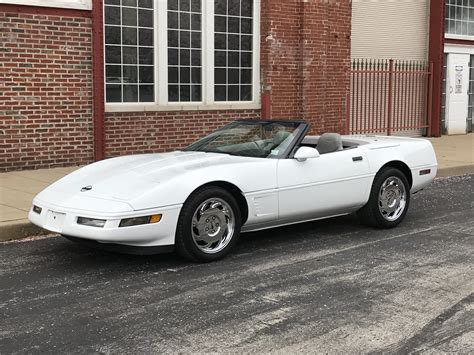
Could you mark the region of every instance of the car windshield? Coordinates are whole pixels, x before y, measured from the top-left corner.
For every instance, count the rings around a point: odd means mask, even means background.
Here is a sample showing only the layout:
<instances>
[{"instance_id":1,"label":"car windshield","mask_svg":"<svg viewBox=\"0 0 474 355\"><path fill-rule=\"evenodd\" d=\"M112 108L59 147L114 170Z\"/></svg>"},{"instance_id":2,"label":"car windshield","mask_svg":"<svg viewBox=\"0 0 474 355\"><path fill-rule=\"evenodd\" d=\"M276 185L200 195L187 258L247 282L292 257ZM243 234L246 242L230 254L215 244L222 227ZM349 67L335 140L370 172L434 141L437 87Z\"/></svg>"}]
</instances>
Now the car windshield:
<instances>
[{"instance_id":1,"label":"car windshield","mask_svg":"<svg viewBox=\"0 0 474 355\"><path fill-rule=\"evenodd\" d=\"M298 137L303 128L302 122L264 121L237 121L226 126L212 133L189 146L185 151L194 151L218 153L249 157L264 158L277 158L283 156L291 147L296 137Z\"/></svg>"}]
</instances>

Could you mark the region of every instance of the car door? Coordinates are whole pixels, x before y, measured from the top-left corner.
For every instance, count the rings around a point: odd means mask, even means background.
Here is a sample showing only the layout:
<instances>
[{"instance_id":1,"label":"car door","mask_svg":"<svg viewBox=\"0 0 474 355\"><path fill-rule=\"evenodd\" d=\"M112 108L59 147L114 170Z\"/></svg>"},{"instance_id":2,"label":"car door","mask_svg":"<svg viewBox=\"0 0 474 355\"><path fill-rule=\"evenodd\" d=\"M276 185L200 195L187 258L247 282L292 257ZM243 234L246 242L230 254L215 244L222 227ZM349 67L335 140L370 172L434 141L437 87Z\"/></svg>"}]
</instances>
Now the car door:
<instances>
[{"instance_id":1,"label":"car door","mask_svg":"<svg viewBox=\"0 0 474 355\"><path fill-rule=\"evenodd\" d=\"M331 153L323 154L318 157L300 161L291 158L279 160L277 168L277 177L279 204L279 219L283 222L287 222L325 217L352 212L365 204L370 186L369 164L362 148L354 148Z\"/></svg>"}]
</instances>

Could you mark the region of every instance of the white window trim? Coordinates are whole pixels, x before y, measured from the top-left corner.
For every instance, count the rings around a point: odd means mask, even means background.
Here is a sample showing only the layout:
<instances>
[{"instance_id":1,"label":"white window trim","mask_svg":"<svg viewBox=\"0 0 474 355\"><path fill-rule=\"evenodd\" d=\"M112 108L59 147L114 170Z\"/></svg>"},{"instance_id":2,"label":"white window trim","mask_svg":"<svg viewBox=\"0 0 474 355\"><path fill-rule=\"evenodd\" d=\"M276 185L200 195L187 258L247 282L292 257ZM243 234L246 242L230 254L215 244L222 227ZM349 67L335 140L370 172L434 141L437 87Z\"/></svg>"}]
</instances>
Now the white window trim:
<instances>
[{"instance_id":1,"label":"white window trim","mask_svg":"<svg viewBox=\"0 0 474 355\"><path fill-rule=\"evenodd\" d=\"M474 47L470 45L452 44L445 44L444 51L444 53L449 54L465 54L474 55Z\"/></svg>"},{"instance_id":2,"label":"white window trim","mask_svg":"<svg viewBox=\"0 0 474 355\"><path fill-rule=\"evenodd\" d=\"M259 99L258 102L237 102L233 103L225 102L212 104L202 104L190 102L185 104L181 103L176 104L176 103L165 105L161 105L153 103L106 103L105 112L137 112L170 111L188 111L221 110L232 110L261 109L261 104Z\"/></svg>"},{"instance_id":3,"label":"white window trim","mask_svg":"<svg viewBox=\"0 0 474 355\"><path fill-rule=\"evenodd\" d=\"M44 7L61 8L71 9L86 10L92 10L92 0L47 0L49 1L41 0L0 0L0 4L8 4L23 5Z\"/></svg>"},{"instance_id":4,"label":"white window trim","mask_svg":"<svg viewBox=\"0 0 474 355\"><path fill-rule=\"evenodd\" d=\"M445 36L446 39L454 39L465 40L474 41L474 36L470 35L464 35L450 34L446 33Z\"/></svg>"},{"instance_id":5,"label":"white window trim","mask_svg":"<svg viewBox=\"0 0 474 355\"><path fill-rule=\"evenodd\" d=\"M253 29L252 71L253 101L214 101L214 0L203 0L202 5L202 89L203 102L168 102L168 63L167 30L167 0L158 0L155 9L155 34L154 38L155 50L154 62L155 66L155 103L105 103L105 112L137 112L170 111L215 110L234 110L261 109L260 92L260 0L254 0Z\"/></svg>"}]
</instances>

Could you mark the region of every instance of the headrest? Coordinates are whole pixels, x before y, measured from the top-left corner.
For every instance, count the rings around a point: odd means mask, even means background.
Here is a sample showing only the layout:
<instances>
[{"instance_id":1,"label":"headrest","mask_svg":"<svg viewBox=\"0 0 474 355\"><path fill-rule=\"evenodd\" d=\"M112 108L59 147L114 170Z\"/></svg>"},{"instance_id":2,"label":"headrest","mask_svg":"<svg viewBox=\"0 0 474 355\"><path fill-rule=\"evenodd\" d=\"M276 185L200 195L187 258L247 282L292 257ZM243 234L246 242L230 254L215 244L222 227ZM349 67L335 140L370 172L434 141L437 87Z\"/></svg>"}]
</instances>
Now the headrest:
<instances>
[{"instance_id":1,"label":"headrest","mask_svg":"<svg viewBox=\"0 0 474 355\"><path fill-rule=\"evenodd\" d=\"M320 136L320 137L318 141L317 148L320 154L324 154L339 151L343 149L342 140L341 136L337 133L325 133Z\"/></svg>"}]
</instances>

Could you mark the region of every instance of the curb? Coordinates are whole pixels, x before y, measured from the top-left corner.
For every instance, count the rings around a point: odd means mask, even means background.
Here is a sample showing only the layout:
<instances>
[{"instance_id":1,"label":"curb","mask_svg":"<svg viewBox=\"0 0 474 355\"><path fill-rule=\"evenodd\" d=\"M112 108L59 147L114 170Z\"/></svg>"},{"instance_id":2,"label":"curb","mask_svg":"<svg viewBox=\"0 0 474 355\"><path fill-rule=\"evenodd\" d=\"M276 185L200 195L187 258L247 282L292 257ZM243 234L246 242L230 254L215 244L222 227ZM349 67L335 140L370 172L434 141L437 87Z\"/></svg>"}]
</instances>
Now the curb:
<instances>
[{"instance_id":1,"label":"curb","mask_svg":"<svg viewBox=\"0 0 474 355\"><path fill-rule=\"evenodd\" d=\"M34 236L40 236L50 234L52 233L50 232L30 223L28 219L25 219L16 221L0 223L0 242L3 242L22 239ZM437 178L442 177L459 176L469 174L474 174L474 164L470 165L458 166L446 168L442 168L437 171Z\"/></svg>"},{"instance_id":2,"label":"curb","mask_svg":"<svg viewBox=\"0 0 474 355\"><path fill-rule=\"evenodd\" d=\"M446 168L442 168L437 171L437 177L444 177L457 176L469 174L474 174L474 164L471 165L457 166Z\"/></svg>"},{"instance_id":3,"label":"curb","mask_svg":"<svg viewBox=\"0 0 474 355\"><path fill-rule=\"evenodd\" d=\"M34 225L27 219L23 220L8 222L0 223L0 242L22 239L34 236L38 236L52 233Z\"/></svg>"}]
</instances>

